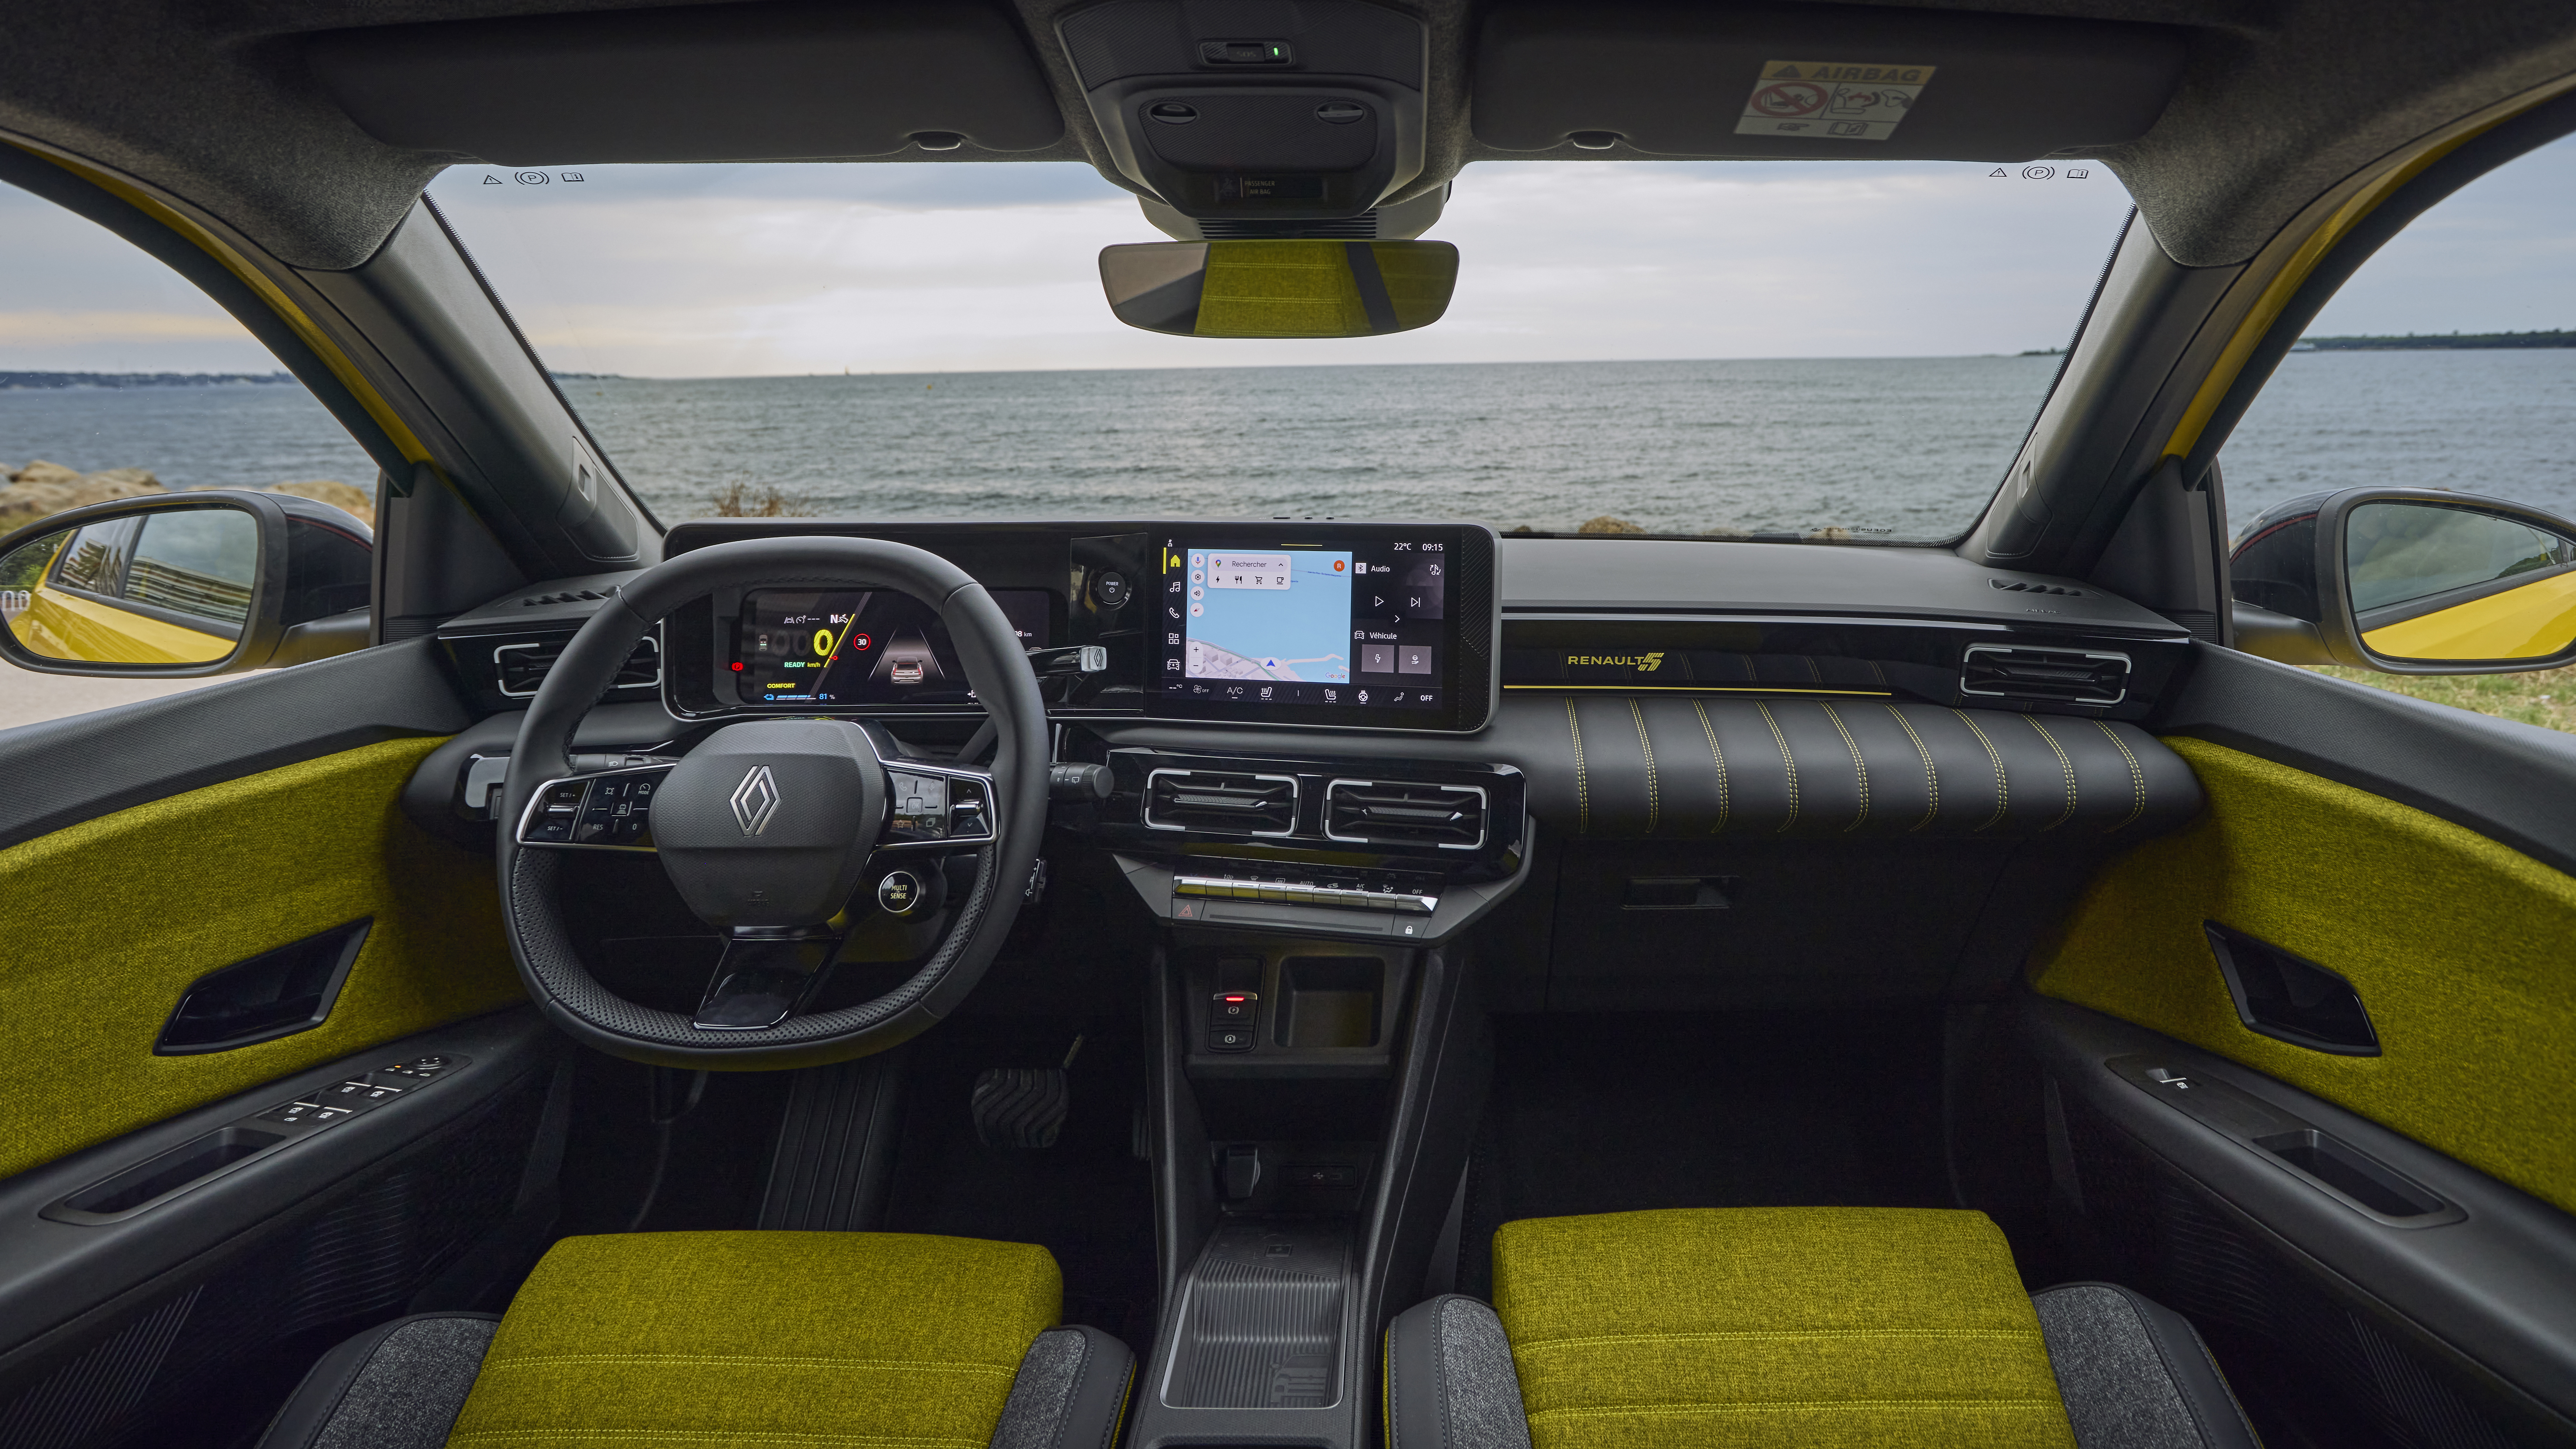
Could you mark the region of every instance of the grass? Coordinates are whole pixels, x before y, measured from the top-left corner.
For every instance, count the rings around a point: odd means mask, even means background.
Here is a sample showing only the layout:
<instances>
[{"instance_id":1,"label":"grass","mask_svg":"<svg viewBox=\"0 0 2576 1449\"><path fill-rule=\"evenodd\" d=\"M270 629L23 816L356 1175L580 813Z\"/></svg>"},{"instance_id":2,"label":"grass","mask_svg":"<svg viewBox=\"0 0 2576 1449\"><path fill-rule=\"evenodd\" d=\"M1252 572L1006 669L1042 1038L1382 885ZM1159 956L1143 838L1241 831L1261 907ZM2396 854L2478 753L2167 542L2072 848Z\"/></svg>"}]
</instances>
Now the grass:
<instances>
[{"instance_id":1,"label":"grass","mask_svg":"<svg viewBox=\"0 0 2576 1449\"><path fill-rule=\"evenodd\" d=\"M2442 676L2397 676L2361 669L2322 665L2315 671L2349 681L2434 702L2562 731L2576 732L2576 667L2513 674Z\"/></svg>"}]
</instances>

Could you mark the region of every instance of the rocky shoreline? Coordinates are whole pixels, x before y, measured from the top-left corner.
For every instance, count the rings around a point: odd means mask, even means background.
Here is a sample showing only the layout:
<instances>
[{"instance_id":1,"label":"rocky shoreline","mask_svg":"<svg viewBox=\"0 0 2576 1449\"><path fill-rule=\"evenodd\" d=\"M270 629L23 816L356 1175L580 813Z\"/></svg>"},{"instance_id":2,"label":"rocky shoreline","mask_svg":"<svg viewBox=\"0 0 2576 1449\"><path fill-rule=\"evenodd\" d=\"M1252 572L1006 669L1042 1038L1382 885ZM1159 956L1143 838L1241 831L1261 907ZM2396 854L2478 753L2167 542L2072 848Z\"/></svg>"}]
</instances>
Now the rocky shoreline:
<instances>
[{"instance_id":1,"label":"rocky shoreline","mask_svg":"<svg viewBox=\"0 0 2576 1449\"><path fill-rule=\"evenodd\" d=\"M8 533L62 511L94 503L173 492L149 470L137 468L110 469L87 473L40 459L21 468L0 466L0 534ZM373 523L374 503L369 491L337 480L300 480L275 483L256 490L303 497L337 507L363 522Z\"/></svg>"}]
</instances>

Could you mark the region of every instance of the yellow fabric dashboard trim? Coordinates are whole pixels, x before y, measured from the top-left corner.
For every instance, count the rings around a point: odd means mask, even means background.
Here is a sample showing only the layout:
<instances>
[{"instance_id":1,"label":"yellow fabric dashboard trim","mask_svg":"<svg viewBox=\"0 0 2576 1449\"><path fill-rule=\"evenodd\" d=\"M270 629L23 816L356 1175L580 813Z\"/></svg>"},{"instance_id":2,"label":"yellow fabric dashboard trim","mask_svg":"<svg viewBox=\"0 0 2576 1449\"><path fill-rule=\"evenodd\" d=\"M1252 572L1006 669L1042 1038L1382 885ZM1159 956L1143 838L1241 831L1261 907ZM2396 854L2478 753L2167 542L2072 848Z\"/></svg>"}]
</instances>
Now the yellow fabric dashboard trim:
<instances>
[{"instance_id":1,"label":"yellow fabric dashboard trim","mask_svg":"<svg viewBox=\"0 0 2576 1449\"><path fill-rule=\"evenodd\" d=\"M450 1447L644 1443L667 1449L884 1445L916 1449L984 1449L994 1433L1024 1354L1061 1313L1061 1278L1043 1247L935 1236L891 1233L703 1231L571 1237L555 1244L514 1297L448 1440Z\"/></svg>"},{"instance_id":2,"label":"yellow fabric dashboard trim","mask_svg":"<svg viewBox=\"0 0 2576 1449\"><path fill-rule=\"evenodd\" d=\"M2107 1013L2210 1050L2332 1101L2552 1203L2576 1211L2576 1074L2576 974L2566 956L2576 932L2576 879L2463 827L2373 794L2203 740L2166 738L2199 776L2209 807L2190 829L2137 846L2098 874L2054 939L2035 954L2032 984L2039 993ZM2380 1057L2337 1057L2255 1034L2240 1022L2201 926L2207 920L2231 927L2339 972L2356 987L2383 1045Z\"/></svg>"},{"instance_id":3,"label":"yellow fabric dashboard trim","mask_svg":"<svg viewBox=\"0 0 2576 1449\"><path fill-rule=\"evenodd\" d=\"M1509 1340L1536 1449L1712 1449L1793 1444L1809 1449L1972 1449L2072 1449L2075 1443L2037 1318L2001 1232L1981 1212L1859 1208L1740 1208L1647 1211L1507 1222L1493 1241L1494 1302Z\"/></svg>"},{"instance_id":4,"label":"yellow fabric dashboard trim","mask_svg":"<svg viewBox=\"0 0 2576 1449\"><path fill-rule=\"evenodd\" d=\"M0 1124L0 1176L7 1176L258 1084L446 1022L504 1007L524 997L501 927L497 888L488 858L425 835L398 812L402 784L439 738L386 741L137 805L0 851ZM206 973L365 916L374 923L328 1018L309 1031L224 1052L155 1057L151 1048L188 985Z\"/></svg>"}]
</instances>

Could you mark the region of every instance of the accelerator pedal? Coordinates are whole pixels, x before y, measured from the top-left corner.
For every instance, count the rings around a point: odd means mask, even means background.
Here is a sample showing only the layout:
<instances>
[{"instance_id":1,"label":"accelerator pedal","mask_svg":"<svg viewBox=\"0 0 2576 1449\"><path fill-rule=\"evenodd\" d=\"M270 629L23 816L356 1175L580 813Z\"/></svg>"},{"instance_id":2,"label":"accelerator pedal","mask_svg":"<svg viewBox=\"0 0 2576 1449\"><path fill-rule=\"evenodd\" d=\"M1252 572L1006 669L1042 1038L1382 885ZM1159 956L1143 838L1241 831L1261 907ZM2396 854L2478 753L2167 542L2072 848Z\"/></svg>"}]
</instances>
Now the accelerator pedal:
<instances>
[{"instance_id":1,"label":"accelerator pedal","mask_svg":"<svg viewBox=\"0 0 2576 1449\"><path fill-rule=\"evenodd\" d=\"M990 1068L979 1074L972 1091L970 1106L979 1141L988 1148L1041 1149L1055 1145L1070 1109L1068 1070L1081 1048L1083 1037L1077 1035L1061 1066L1054 1068Z\"/></svg>"}]
</instances>

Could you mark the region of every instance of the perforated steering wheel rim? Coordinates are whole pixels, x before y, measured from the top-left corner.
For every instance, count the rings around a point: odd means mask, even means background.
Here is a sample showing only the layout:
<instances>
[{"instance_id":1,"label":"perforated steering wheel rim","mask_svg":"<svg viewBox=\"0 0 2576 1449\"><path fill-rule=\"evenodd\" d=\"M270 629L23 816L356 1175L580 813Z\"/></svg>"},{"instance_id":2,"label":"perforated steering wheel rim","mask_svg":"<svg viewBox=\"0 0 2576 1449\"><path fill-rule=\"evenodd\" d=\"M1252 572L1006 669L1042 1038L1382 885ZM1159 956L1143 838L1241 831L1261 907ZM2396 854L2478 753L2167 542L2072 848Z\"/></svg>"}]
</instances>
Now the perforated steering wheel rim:
<instances>
[{"instance_id":1,"label":"perforated steering wheel rim","mask_svg":"<svg viewBox=\"0 0 2576 1449\"><path fill-rule=\"evenodd\" d=\"M626 1059L687 1069L780 1070L843 1061L896 1046L950 1014L983 975L1015 917L1040 844L1046 808L1047 731L1043 705L1016 630L980 584L937 554L883 539L798 537L714 544L656 566L615 592L574 637L543 679L518 732L506 777L496 850L505 928L523 983L548 1018L584 1044ZM911 977L887 994L854 1006L800 1015L757 1029L707 1029L683 1014L638 1005L606 989L579 959L558 903L562 853L521 842L517 828L542 785L575 772L570 755L574 732L651 625L675 609L719 590L754 585L786 589L895 589L932 608L947 628L967 677L997 727L991 842L974 848L975 878L940 945Z\"/></svg>"}]
</instances>

